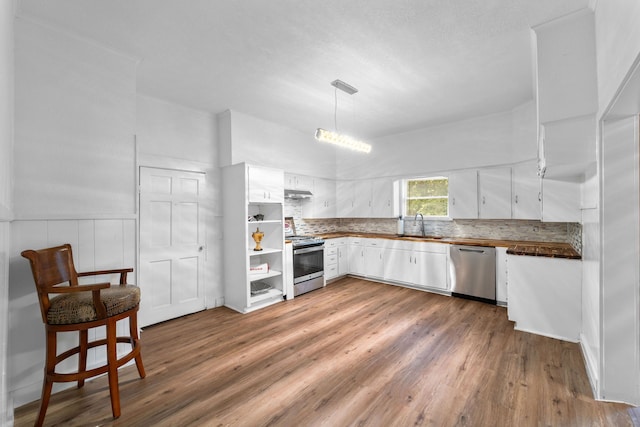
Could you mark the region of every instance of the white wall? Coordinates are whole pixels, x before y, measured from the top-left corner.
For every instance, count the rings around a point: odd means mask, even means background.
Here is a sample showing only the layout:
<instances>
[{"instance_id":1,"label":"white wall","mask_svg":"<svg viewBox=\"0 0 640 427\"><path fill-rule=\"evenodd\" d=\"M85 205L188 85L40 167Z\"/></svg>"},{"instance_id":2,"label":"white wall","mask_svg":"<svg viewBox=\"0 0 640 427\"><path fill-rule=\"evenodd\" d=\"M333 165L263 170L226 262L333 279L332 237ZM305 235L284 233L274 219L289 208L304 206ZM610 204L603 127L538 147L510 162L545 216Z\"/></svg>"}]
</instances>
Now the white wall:
<instances>
[{"instance_id":1,"label":"white wall","mask_svg":"<svg viewBox=\"0 0 640 427\"><path fill-rule=\"evenodd\" d=\"M639 337L638 274L637 270L638 224L638 203L633 201L638 198L637 135L633 135L633 116L639 113L637 83L622 91L640 57L640 3L626 0L608 0L596 2L595 12L598 90L598 120L611 119L603 128L602 139L598 141L599 162L598 169L600 189L599 207L600 219L590 217L593 231L599 227L601 231L595 250L599 251L600 273L598 288L600 303L600 342L598 366L600 377L599 398L640 404ZM613 103L617 104L615 118L629 117L618 123L606 115ZM621 91L624 102L616 102L617 96ZM593 295L592 285L586 284Z\"/></svg>"},{"instance_id":2,"label":"white wall","mask_svg":"<svg viewBox=\"0 0 640 427\"><path fill-rule=\"evenodd\" d=\"M245 162L251 164L267 166L284 170L288 172L334 179L336 175L336 148L328 144L324 144L315 140L314 135L315 129L310 130L308 134L271 122L257 118L232 110L228 110L218 115L218 121L220 129L220 166Z\"/></svg>"},{"instance_id":3,"label":"white wall","mask_svg":"<svg viewBox=\"0 0 640 427\"><path fill-rule=\"evenodd\" d=\"M636 60L640 51L640 27L638 23L640 19L640 2L631 0L601 0L597 2L595 12L597 60L599 117L603 114L614 98L629 71Z\"/></svg>"},{"instance_id":4,"label":"white wall","mask_svg":"<svg viewBox=\"0 0 640 427\"><path fill-rule=\"evenodd\" d=\"M601 218L602 236L601 286L602 298L602 343L601 394L604 399L640 404L640 368L637 363L640 346L638 331L638 304L640 296L638 262L640 258L638 226L640 219L638 209L640 202L639 169L637 116L624 119L604 122L602 160L602 214Z\"/></svg>"},{"instance_id":5,"label":"white wall","mask_svg":"<svg viewBox=\"0 0 640 427\"><path fill-rule=\"evenodd\" d=\"M474 118L448 124L380 138L371 141L372 149L370 155L343 150L339 153L337 161L337 178L344 179L371 178L381 176L395 176L427 173L450 170L506 164L518 161L536 158L535 111L532 101L511 111Z\"/></svg>"},{"instance_id":6,"label":"white wall","mask_svg":"<svg viewBox=\"0 0 640 427\"><path fill-rule=\"evenodd\" d=\"M194 110L140 94L137 98L137 118L136 129L139 166L164 167L206 172L206 188L201 205L204 209L206 233L206 258L204 278L206 301L207 308L223 305L224 290L222 284L222 235L221 174L218 162L217 122L215 116L209 113Z\"/></svg>"},{"instance_id":7,"label":"white wall","mask_svg":"<svg viewBox=\"0 0 640 427\"><path fill-rule=\"evenodd\" d=\"M15 190L14 207L15 218L11 223L11 242L9 252L9 321L8 354L9 390L16 406L40 398L44 360L44 327L40 317L35 288L27 262L19 254L23 249L47 247L67 242L73 245L77 266L80 271L106 268L135 267L136 256L135 173L135 71L137 61L90 42L18 17L15 22L15 130L14 159L16 166L14 173ZM65 337L59 341L61 348L70 347L76 338ZM93 352L88 363L97 363L105 355ZM124 321L119 327L126 328Z\"/></svg>"},{"instance_id":8,"label":"white wall","mask_svg":"<svg viewBox=\"0 0 640 427\"><path fill-rule=\"evenodd\" d=\"M62 32L52 30L18 17L16 21L16 50L15 163L21 167L15 169L15 214L17 218L45 218L87 215L134 214L135 208L134 187L135 183L134 146L135 114L135 81L136 61Z\"/></svg>"},{"instance_id":9,"label":"white wall","mask_svg":"<svg viewBox=\"0 0 640 427\"><path fill-rule=\"evenodd\" d=\"M0 5L0 425L10 425L13 418L13 408L9 398L8 383L7 355L8 351L8 290L9 284L8 273L10 242L10 221L12 217L12 202L13 140L14 98L14 11L16 6L14 1L2 1Z\"/></svg>"}]
</instances>

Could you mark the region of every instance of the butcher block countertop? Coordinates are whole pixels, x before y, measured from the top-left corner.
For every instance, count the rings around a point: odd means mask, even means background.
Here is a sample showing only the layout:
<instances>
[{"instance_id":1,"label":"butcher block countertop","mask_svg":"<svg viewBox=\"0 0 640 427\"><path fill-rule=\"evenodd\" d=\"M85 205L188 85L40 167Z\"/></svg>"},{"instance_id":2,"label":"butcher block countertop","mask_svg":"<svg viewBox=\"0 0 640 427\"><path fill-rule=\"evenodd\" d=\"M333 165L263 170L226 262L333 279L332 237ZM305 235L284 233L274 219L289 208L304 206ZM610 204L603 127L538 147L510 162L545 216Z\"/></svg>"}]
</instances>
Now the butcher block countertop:
<instances>
[{"instance_id":1,"label":"butcher block countertop","mask_svg":"<svg viewBox=\"0 0 640 427\"><path fill-rule=\"evenodd\" d=\"M475 246L502 247L507 247L507 254L572 259L581 259L581 255L568 243L523 241L488 239L464 238L456 238L429 236L424 237L414 236L400 236L388 234L370 233L342 232L319 234L315 236L326 239L346 237L377 238L424 242L431 242Z\"/></svg>"}]
</instances>

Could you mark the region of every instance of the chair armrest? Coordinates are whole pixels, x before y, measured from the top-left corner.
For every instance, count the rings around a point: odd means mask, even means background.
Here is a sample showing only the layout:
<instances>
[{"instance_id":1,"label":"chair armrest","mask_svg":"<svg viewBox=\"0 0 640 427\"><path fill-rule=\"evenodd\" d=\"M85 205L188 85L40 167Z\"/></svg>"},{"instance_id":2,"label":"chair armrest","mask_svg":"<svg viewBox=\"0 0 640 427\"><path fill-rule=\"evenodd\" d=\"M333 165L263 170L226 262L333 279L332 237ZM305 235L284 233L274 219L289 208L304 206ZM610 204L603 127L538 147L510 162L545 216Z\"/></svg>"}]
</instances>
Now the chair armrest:
<instances>
[{"instance_id":1,"label":"chair armrest","mask_svg":"<svg viewBox=\"0 0 640 427\"><path fill-rule=\"evenodd\" d=\"M127 280L127 273L133 272L133 268L125 268L123 269L114 269L94 271L87 272L77 273L78 277L82 277L98 275L115 274L120 274L120 279L119 284L126 284Z\"/></svg>"},{"instance_id":2,"label":"chair armrest","mask_svg":"<svg viewBox=\"0 0 640 427\"><path fill-rule=\"evenodd\" d=\"M46 289L46 293L70 293L77 292L98 291L101 289L109 288L112 285L108 282L103 282L105 283L100 283L87 285L69 286L53 286Z\"/></svg>"},{"instance_id":3,"label":"chair armrest","mask_svg":"<svg viewBox=\"0 0 640 427\"><path fill-rule=\"evenodd\" d=\"M100 298L100 290L108 288L112 285L108 281L103 283L100 283L88 285L68 286L64 286L58 287L54 286L47 289L47 293L63 293L84 292L91 291L93 304L96 311L97 319L105 319L107 316L106 308Z\"/></svg>"}]
</instances>

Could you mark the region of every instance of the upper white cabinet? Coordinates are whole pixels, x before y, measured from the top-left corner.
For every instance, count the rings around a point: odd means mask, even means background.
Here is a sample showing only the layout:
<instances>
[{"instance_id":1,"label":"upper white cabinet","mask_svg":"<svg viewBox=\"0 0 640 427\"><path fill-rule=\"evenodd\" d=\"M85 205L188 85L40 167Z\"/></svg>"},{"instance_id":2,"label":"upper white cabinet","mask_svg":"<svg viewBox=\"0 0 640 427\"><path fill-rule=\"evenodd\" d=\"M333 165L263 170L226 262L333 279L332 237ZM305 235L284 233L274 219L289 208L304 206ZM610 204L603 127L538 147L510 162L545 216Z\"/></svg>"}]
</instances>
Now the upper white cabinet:
<instances>
[{"instance_id":1,"label":"upper white cabinet","mask_svg":"<svg viewBox=\"0 0 640 427\"><path fill-rule=\"evenodd\" d=\"M449 217L456 219L469 219L478 218L478 181L477 172L474 168L469 170L462 170L449 173Z\"/></svg>"},{"instance_id":2,"label":"upper white cabinet","mask_svg":"<svg viewBox=\"0 0 640 427\"><path fill-rule=\"evenodd\" d=\"M336 182L336 194L337 216L341 218L351 218L355 216L355 181L345 181L341 180Z\"/></svg>"},{"instance_id":3,"label":"upper white cabinet","mask_svg":"<svg viewBox=\"0 0 640 427\"><path fill-rule=\"evenodd\" d=\"M246 166L248 178L248 198L250 203L284 203L284 172L280 170L250 165Z\"/></svg>"},{"instance_id":4,"label":"upper white cabinet","mask_svg":"<svg viewBox=\"0 0 640 427\"><path fill-rule=\"evenodd\" d=\"M399 213L398 205L399 201L399 183L390 178L380 178L371 180L371 192L372 196L371 217L378 218L388 218L397 217Z\"/></svg>"},{"instance_id":5,"label":"upper white cabinet","mask_svg":"<svg viewBox=\"0 0 640 427\"><path fill-rule=\"evenodd\" d=\"M542 179L542 220L546 222L581 222L580 197L580 183L570 181L560 180Z\"/></svg>"},{"instance_id":6,"label":"upper white cabinet","mask_svg":"<svg viewBox=\"0 0 640 427\"><path fill-rule=\"evenodd\" d=\"M310 199L304 201L302 205L302 214L304 218L336 218L336 183L334 180L319 178L313 178L313 188L310 190L313 194Z\"/></svg>"},{"instance_id":7,"label":"upper white cabinet","mask_svg":"<svg viewBox=\"0 0 640 427\"><path fill-rule=\"evenodd\" d=\"M556 179L571 179L582 174L587 167L596 161L595 143L596 129L596 114L598 109L597 94L595 27L594 12L588 9L584 9L538 26L534 28L535 57L537 72L537 91L538 117L540 126L540 153L541 159L546 168L545 176Z\"/></svg>"},{"instance_id":8,"label":"upper white cabinet","mask_svg":"<svg viewBox=\"0 0 640 427\"><path fill-rule=\"evenodd\" d=\"M542 205L541 180L538 174L538 166L536 161L531 161L514 165L512 169L512 186L513 190L512 205L512 213L514 219L529 219L540 220L542 217Z\"/></svg>"},{"instance_id":9,"label":"upper white cabinet","mask_svg":"<svg viewBox=\"0 0 640 427\"><path fill-rule=\"evenodd\" d=\"M479 217L485 219L511 219L511 168L505 167L500 168L480 169L478 172L478 177Z\"/></svg>"},{"instance_id":10,"label":"upper white cabinet","mask_svg":"<svg viewBox=\"0 0 640 427\"><path fill-rule=\"evenodd\" d=\"M338 181L336 185L337 209L337 216L343 218L390 218L398 215L398 205L395 199L397 195L397 185L392 179L384 178L375 179L346 181Z\"/></svg>"},{"instance_id":11,"label":"upper white cabinet","mask_svg":"<svg viewBox=\"0 0 640 427\"><path fill-rule=\"evenodd\" d=\"M310 176L303 175L299 175L286 173L285 175L284 188L294 190L304 190L308 191L313 192L314 182L314 178Z\"/></svg>"}]
</instances>

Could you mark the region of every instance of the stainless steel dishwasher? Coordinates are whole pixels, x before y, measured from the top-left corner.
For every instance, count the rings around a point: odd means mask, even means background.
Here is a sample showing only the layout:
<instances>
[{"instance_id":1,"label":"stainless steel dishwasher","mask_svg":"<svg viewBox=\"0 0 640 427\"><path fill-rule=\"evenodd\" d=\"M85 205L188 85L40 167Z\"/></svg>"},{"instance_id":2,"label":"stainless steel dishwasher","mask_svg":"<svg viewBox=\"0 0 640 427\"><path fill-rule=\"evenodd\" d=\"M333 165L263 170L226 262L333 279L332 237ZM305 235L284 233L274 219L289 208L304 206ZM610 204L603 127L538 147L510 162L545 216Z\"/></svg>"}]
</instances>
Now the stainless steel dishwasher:
<instances>
[{"instance_id":1,"label":"stainless steel dishwasher","mask_svg":"<svg viewBox=\"0 0 640 427\"><path fill-rule=\"evenodd\" d=\"M450 258L451 262L450 266L452 295L480 301L495 304L496 302L496 272L495 247L457 245L450 245Z\"/></svg>"}]
</instances>

